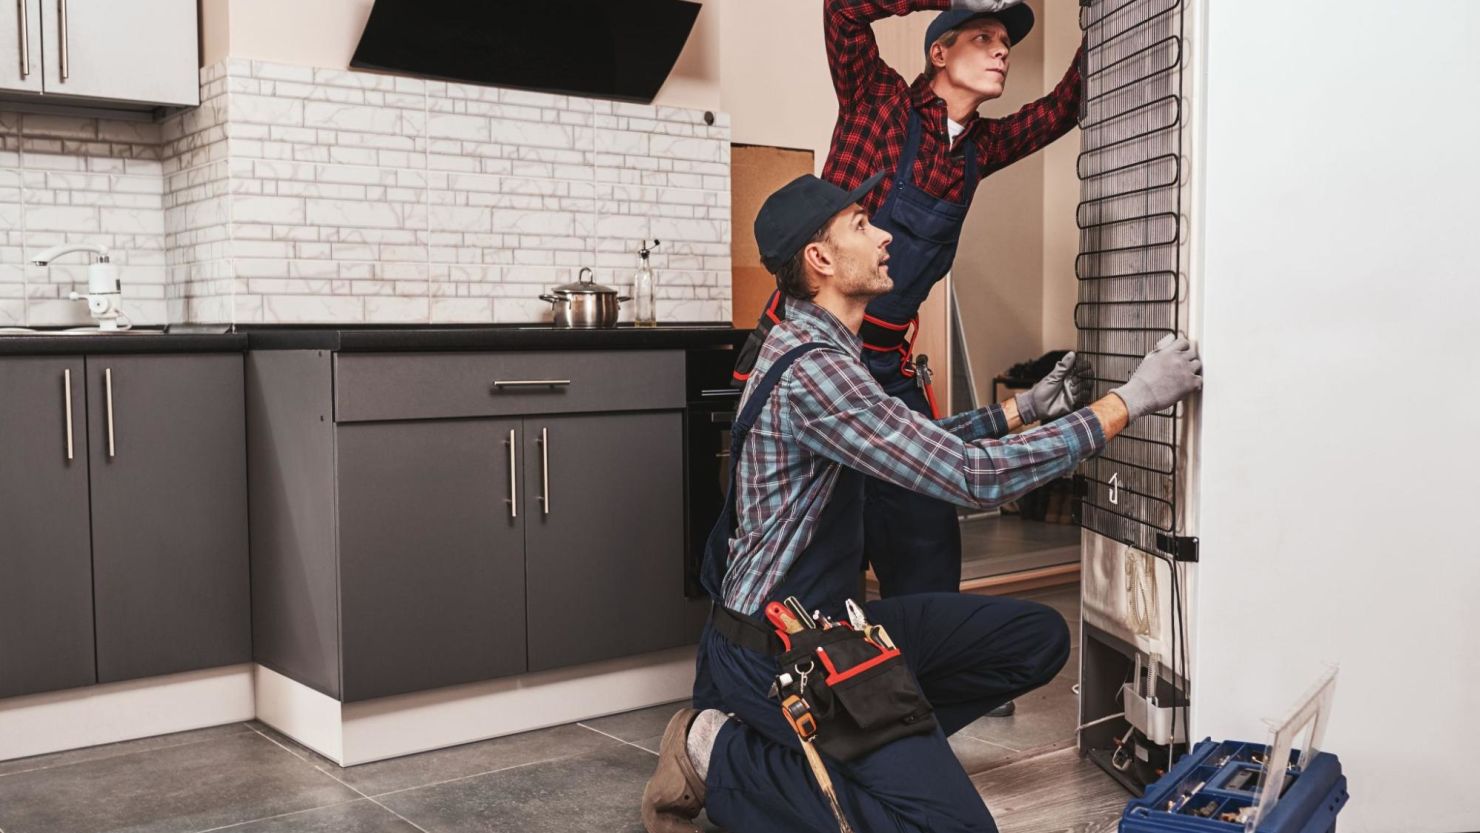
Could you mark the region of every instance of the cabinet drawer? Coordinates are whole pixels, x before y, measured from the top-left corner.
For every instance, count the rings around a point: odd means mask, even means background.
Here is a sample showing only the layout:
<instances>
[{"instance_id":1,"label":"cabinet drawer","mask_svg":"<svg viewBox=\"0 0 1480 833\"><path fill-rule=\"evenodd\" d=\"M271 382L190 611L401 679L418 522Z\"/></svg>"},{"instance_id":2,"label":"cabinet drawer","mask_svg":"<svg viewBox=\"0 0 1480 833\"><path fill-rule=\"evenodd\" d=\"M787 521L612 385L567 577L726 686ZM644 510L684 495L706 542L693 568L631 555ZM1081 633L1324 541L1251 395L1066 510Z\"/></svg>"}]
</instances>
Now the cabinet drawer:
<instances>
[{"instance_id":1,"label":"cabinet drawer","mask_svg":"<svg viewBox=\"0 0 1480 833\"><path fill-rule=\"evenodd\" d=\"M336 357L335 416L336 422L470 417L549 413L681 409L684 405L684 353L676 351L567 351L487 353L454 353L340 354Z\"/></svg>"}]
</instances>

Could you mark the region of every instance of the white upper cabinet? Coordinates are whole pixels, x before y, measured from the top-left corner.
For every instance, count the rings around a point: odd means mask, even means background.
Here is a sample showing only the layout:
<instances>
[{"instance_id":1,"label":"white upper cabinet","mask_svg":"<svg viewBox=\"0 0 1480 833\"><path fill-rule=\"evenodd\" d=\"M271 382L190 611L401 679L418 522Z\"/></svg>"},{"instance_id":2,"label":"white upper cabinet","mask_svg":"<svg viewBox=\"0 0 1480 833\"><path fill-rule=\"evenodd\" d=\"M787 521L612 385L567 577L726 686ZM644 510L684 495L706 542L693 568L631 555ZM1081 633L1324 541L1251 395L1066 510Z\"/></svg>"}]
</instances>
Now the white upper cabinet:
<instances>
[{"instance_id":1,"label":"white upper cabinet","mask_svg":"<svg viewBox=\"0 0 1480 833\"><path fill-rule=\"evenodd\" d=\"M199 104L197 4L195 0L0 0L0 92L37 93L54 103L192 106Z\"/></svg>"},{"instance_id":2,"label":"white upper cabinet","mask_svg":"<svg viewBox=\"0 0 1480 833\"><path fill-rule=\"evenodd\" d=\"M6 9L0 4L0 88L11 91L42 93L42 46L40 0L19 0Z\"/></svg>"}]
</instances>

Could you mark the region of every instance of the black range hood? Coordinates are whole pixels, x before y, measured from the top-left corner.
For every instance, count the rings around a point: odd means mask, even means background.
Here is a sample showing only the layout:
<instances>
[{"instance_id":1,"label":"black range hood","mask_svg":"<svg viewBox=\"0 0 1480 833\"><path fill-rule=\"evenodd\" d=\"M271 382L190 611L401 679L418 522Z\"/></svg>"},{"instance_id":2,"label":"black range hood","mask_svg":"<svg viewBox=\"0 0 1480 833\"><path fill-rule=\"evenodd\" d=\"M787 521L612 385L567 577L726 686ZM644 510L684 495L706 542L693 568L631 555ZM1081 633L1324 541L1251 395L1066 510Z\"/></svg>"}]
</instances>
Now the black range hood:
<instances>
[{"instance_id":1,"label":"black range hood","mask_svg":"<svg viewBox=\"0 0 1480 833\"><path fill-rule=\"evenodd\" d=\"M701 7L699 3L682 0L522 0L376 0L350 67L464 82L647 103L655 97L677 60Z\"/></svg>"}]
</instances>

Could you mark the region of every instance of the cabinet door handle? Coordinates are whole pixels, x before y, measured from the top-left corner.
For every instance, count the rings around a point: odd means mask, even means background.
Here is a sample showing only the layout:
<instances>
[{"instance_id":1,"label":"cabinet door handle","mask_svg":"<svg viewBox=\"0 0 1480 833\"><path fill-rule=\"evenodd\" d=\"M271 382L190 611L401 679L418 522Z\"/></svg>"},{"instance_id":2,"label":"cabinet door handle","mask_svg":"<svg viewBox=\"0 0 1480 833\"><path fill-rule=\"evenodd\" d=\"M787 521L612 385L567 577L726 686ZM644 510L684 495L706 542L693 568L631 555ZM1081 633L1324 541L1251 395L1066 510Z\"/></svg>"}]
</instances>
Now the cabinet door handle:
<instances>
[{"instance_id":1,"label":"cabinet door handle","mask_svg":"<svg viewBox=\"0 0 1480 833\"><path fill-rule=\"evenodd\" d=\"M510 429L507 441L509 452L509 483L510 497L507 501L510 505L510 519L518 518L517 499L517 457L516 434L515 429Z\"/></svg>"},{"instance_id":2,"label":"cabinet door handle","mask_svg":"<svg viewBox=\"0 0 1480 833\"><path fill-rule=\"evenodd\" d=\"M550 515L550 496L549 485L548 452L549 445L547 428L542 428L540 441L541 451L542 479L542 515Z\"/></svg>"},{"instance_id":3,"label":"cabinet door handle","mask_svg":"<svg viewBox=\"0 0 1480 833\"><path fill-rule=\"evenodd\" d=\"M72 383L70 369L64 369L64 375L66 458L68 462L74 460L74 441L72 395Z\"/></svg>"},{"instance_id":4,"label":"cabinet door handle","mask_svg":"<svg viewBox=\"0 0 1480 833\"><path fill-rule=\"evenodd\" d=\"M58 0L59 39L60 53L60 77L62 82L66 82L69 78L70 72L68 40L69 40L68 9L67 0Z\"/></svg>"},{"instance_id":5,"label":"cabinet door handle","mask_svg":"<svg viewBox=\"0 0 1480 833\"><path fill-rule=\"evenodd\" d=\"M111 368L106 368L105 373L106 411L107 433L108 450L107 455L110 459L116 456L115 446L113 388Z\"/></svg>"},{"instance_id":6,"label":"cabinet door handle","mask_svg":"<svg viewBox=\"0 0 1480 833\"><path fill-rule=\"evenodd\" d=\"M29 30L28 0L18 0L18 20L20 31L20 78L23 80L27 79L30 73Z\"/></svg>"},{"instance_id":7,"label":"cabinet door handle","mask_svg":"<svg viewBox=\"0 0 1480 833\"><path fill-rule=\"evenodd\" d=\"M505 388L546 387L559 387L571 385L571 380L496 380L491 384L495 391Z\"/></svg>"}]
</instances>

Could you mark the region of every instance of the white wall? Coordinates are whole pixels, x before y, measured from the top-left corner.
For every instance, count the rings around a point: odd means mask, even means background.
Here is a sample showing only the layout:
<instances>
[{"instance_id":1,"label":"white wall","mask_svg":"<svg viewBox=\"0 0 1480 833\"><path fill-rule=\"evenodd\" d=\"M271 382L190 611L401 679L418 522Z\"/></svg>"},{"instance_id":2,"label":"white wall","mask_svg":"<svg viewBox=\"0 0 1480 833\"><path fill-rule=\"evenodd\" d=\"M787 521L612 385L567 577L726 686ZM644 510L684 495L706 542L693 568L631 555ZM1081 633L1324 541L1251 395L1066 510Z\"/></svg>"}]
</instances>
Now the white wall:
<instances>
[{"instance_id":1,"label":"white wall","mask_svg":"<svg viewBox=\"0 0 1480 833\"><path fill-rule=\"evenodd\" d=\"M821 0L707 0L705 13L718 6L722 22L720 108L732 115L734 142L814 150L818 174L824 162L837 112L837 101L831 85L823 42Z\"/></svg>"},{"instance_id":2,"label":"white wall","mask_svg":"<svg viewBox=\"0 0 1480 833\"><path fill-rule=\"evenodd\" d=\"M1194 721L1198 734L1256 740L1268 736L1261 717L1278 717L1331 661L1342 666L1326 745L1342 758L1353 796L1339 827L1347 833L1480 829L1480 798L1473 784L1475 751L1480 745L1480 551L1473 519L1480 504L1476 335L1480 322L1480 251L1474 243L1480 163L1477 159L1480 5L1466 0L1430 0L1398 20L1393 5L1372 0L1312 0L1279 6L1208 2L1206 143L1196 164L1204 171L1202 323L1206 372L1199 477L1203 558L1198 581Z\"/></svg>"},{"instance_id":3,"label":"white wall","mask_svg":"<svg viewBox=\"0 0 1480 833\"><path fill-rule=\"evenodd\" d=\"M334 69L347 69L373 5L373 0L201 0L202 32L202 66L209 66L229 57ZM686 46L654 104L666 106L719 109L721 15L726 0L706 0ZM551 49L559 49L556 40Z\"/></svg>"}]
</instances>

